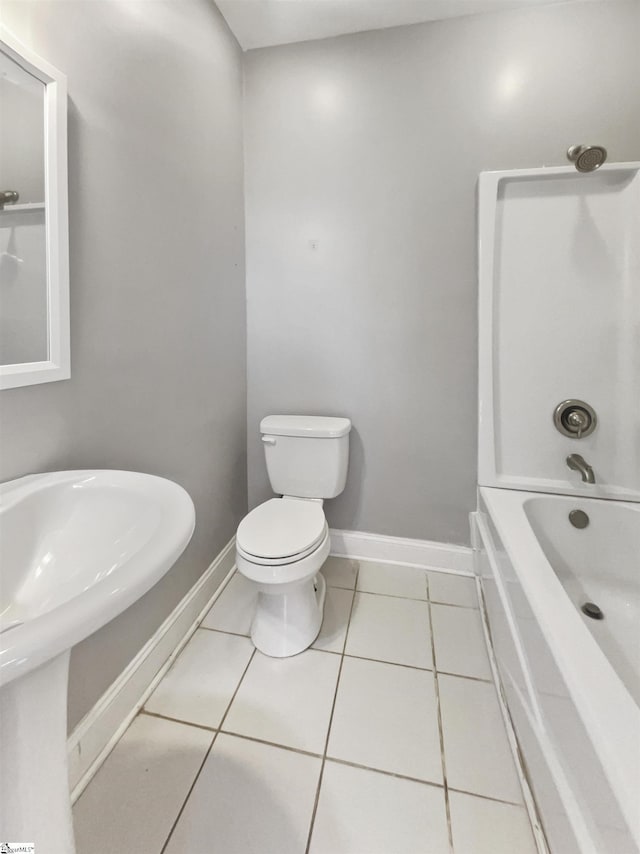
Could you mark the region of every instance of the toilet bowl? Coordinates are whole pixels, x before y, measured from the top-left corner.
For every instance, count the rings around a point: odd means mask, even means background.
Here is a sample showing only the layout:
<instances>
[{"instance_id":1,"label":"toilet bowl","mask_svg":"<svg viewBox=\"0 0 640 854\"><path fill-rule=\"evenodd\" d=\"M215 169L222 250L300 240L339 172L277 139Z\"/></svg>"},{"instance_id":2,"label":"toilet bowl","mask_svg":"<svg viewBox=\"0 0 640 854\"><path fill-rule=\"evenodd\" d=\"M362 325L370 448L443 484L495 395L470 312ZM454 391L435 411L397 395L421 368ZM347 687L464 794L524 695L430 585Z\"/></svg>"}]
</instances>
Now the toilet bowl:
<instances>
[{"instance_id":1,"label":"toilet bowl","mask_svg":"<svg viewBox=\"0 0 640 854\"><path fill-rule=\"evenodd\" d=\"M267 416L260 425L271 486L281 497L271 498L252 510L239 524L236 539L236 565L239 572L256 585L258 593L256 609L251 628L251 638L257 649L270 657L284 657L294 655L309 647L317 637L322 624L326 585L320 570L329 554L330 538L323 508L323 499L335 497L344 490L348 459L348 436L352 423L346 418L309 416Z\"/></svg>"},{"instance_id":2,"label":"toilet bowl","mask_svg":"<svg viewBox=\"0 0 640 854\"><path fill-rule=\"evenodd\" d=\"M282 657L294 655L309 647L317 637L322 623L326 586L324 578L319 571L329 554L330 544L329 532L321 504L304 499L283 497L265 502L245 517L238 530L236 541L236 564L239 572L257 585L258 599L251 629L251 638L257 649L269 656Z\"/></svg>"}]
</instances>

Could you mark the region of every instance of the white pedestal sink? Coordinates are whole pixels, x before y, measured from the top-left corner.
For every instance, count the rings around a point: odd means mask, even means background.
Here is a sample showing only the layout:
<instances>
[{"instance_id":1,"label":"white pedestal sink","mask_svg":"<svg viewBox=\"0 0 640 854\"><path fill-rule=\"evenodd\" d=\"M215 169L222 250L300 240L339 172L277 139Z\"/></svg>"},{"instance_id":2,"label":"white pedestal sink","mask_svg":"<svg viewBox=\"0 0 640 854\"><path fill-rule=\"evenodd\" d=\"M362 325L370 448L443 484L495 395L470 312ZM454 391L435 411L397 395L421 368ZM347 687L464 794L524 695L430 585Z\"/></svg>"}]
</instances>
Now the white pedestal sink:
<instances>
[{"instance_id":1,"label":"white pedestal sink","mask_svg":"<svg viewBox=\"0 0 640 854\"><path fill-rule=\"evenodd\" d=\"M35 843L35 850L49 854L74 854L67 762L67 688L70 648L117 616L150 589L175 562L191 538L195 521L194 505L185 490L171 481L145 474L114 471L78 471L33 475L0 485L0 839Z\"/></svg>"}]
</instances>

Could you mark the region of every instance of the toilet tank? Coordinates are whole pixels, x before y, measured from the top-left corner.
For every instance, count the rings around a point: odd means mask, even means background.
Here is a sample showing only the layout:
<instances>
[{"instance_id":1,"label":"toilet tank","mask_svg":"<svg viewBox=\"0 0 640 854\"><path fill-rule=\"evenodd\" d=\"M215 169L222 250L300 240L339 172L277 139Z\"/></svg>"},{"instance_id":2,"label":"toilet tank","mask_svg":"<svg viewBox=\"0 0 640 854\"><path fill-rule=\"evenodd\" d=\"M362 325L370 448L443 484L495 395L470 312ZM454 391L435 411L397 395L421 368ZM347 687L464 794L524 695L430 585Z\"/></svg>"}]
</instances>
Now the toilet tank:
<instances>
[{"instance_id":1,"label":"toilet tank","mask_svg":"<svg viewBox=\"0 0 640 854\"><path fill-rule=\"evenodd\" d=\"M271 415L261 420L260 428L270 483L275 493L295 497L328 499L339 495L345 487L348 464L350 420L346 418L313 416Z\"/></svg>"}]
</instances>

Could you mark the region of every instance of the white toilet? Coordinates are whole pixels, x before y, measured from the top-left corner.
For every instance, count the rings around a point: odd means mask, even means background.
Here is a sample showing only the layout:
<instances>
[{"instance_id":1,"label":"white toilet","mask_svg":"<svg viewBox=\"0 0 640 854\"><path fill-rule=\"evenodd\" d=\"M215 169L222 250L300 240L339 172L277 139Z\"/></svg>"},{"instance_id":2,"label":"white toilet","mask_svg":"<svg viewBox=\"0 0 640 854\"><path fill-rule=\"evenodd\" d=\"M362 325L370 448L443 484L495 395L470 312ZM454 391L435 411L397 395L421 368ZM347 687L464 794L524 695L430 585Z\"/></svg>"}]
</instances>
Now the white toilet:
<instances>
[{"instance_id":1,"label":"white toilet","mask_svg":"<svg viewBox=\"0 0 640 854\"><path fill-rule=\"evenodd\" d=\"M258 599L250 635L256 648L269 656L282 657L294 655L309 647L318 635L322 623L326 586L319 571L328 556L330 547L328 526L323 511L323 499L338 496L344 489L348 464L350 421L344 417L287 416L265 416L260 425L270 483L274 491L283 497L268 500L251 511L239 525L236 538L236 564L239 572L257 585Z\"/></svg>"}]
</instances>

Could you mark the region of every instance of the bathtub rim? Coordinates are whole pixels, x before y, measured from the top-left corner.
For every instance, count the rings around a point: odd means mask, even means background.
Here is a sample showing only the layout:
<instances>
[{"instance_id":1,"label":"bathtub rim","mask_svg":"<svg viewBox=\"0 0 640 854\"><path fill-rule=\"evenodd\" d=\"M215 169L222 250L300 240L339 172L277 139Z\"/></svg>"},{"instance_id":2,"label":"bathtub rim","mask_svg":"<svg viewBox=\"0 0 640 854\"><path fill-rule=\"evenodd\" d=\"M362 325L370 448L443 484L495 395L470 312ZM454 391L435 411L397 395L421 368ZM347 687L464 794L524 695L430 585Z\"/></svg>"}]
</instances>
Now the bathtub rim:
<instances>
[{"instance_id":1,"label":"bathtub rim","mask_svg":"<svg viewBox=\"0 0 640 854\"><path fill-rule=\"evenodd\" d=\"M638 794L640 790L640 763L634 751L628 750L623 733L640 732L640 710L626 687L584 623L546 557L526 513L525 504L528 499L544 497L545 493L479 486L479 494L487 509L535 616L551 648L557 665L571 697L576 706L634 839L640 846L640 812L638 808ZM627 506L638 512L638 503L616 501L616 505ZM612 504L608 499L589 498L588 502ZM574 497L546 493L550 500Z\"/></svg>"}]
</instances>

